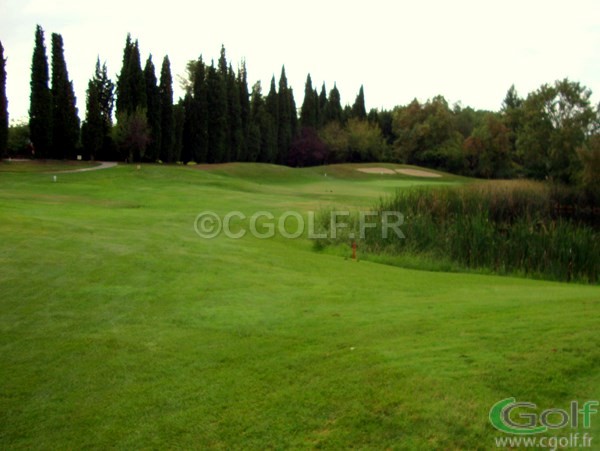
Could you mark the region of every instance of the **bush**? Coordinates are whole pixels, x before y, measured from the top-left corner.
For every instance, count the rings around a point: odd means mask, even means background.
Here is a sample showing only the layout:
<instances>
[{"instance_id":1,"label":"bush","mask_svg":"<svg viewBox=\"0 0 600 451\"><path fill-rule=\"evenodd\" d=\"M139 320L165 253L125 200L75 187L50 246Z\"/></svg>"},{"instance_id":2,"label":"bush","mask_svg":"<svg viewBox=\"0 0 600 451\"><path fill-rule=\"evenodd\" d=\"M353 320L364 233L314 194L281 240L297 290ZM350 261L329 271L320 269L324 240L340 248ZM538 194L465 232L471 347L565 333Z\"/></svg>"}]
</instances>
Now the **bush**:
<instances>
[{"instance_id":1,"label":"bush","mask_svg":"<svg viewBox=\"0 0 600 451\"><path fill-rule=\"evenodd\" d=\"M10 125L8 132L8 138L7 151L9 157L31 157L31 153L28 147L30 142L30 131L27 123L19 123L21 124Z\"/></svg>"}]
</instances>

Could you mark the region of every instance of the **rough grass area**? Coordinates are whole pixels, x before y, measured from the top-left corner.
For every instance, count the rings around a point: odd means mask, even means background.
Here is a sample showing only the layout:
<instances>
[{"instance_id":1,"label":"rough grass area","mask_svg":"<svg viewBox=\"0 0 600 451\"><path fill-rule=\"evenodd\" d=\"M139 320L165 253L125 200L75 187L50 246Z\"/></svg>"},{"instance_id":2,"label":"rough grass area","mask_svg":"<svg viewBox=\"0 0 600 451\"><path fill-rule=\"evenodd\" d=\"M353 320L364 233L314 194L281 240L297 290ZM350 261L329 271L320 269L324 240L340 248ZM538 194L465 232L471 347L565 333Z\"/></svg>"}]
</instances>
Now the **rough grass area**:
<instances>
[{"instance_id":1,"label":"rough grass area","mask_svg":"<svg viewBox=\"0 0 600 451\"><path fill-rule=\"evenodd\" d=\"M30 172L49 172L47 173L95 167L101 163L95 162L75 161L63 160L13 160L7 159L5 160L0 160L0 172L13 172L17 173Z\"/></svg>"},{"instance_id":2,"label":"rough grass area","mask_svg":"<svg viewBox=\"0 0 600 451\"><path fill-rule=\"evenodd\" d=\"M374 209L383 218L383 212L399 212L403 214L402 236L392 233L384 238L381 220L376 228L365 230L365 236L359 242L360 248L368 253L384 254L378 261L395 262L404 266L408 261L419 262L422 268L438 269L441 261L443 269L448 264L456 270L475 270L534 277L560 281L574 281L586 283L597 283L600 277L600 207L570 200L567 188L552 187L543 183L523 181L496 181L441 189L417 188L400 190L393 196L382 199ZM345 230L334 240L324 239L318 245L350 243L349 234L357 235L359 216L355 215L352 220L355 226ZM330 228L329 215L322 215L322 228Z\"/></svg>"},{"instance_id":3,"label":"rough grass area","mask_svg":"<svg viewBox=\"0 0 600 451\"><path fill-rule=\"evenodd\" d=\"M570 401L600 398L600 291L599 287L480 275L417 271L316 253L307 239L226 239L201 240L193 230L194 218L202 211L272 211L275 217L292 208L303 212L318 206L372 205L380 197L411 184L406 178L359 174L353 179L344 168L285 170L285 178L272 175L279 169L266 167L263 181L260 165L236 165L237 174L189 168L141 165L64 175L54 184L45 173L5 173L0 178L0 449L284 449L288 448L363 449L492 449L498 433L487 421L492 404L511 396L549 408L568 408ZM591 433L600 438L600 422L593 416Z\"/></svg>"}]
</instances>

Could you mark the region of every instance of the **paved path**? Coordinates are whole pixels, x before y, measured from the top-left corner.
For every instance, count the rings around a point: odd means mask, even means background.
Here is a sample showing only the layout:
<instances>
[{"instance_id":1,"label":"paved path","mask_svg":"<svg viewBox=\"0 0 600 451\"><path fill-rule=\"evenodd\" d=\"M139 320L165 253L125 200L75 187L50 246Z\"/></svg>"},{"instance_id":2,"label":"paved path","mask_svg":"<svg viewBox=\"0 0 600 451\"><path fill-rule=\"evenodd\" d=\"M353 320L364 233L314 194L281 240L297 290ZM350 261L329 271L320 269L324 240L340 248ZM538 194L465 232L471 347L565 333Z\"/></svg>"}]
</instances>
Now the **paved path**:
<instances>
[{"instance_id":1,"label":"paved path","mask_svg":"<svg viewBox=\"0 0 600 451\"><path fill-rule=\"evenodd\" d=\"M117 166L118 162L100 162L100 165L86 168L75 169L73 170L54 171L52 172L61 173L71 173L84 172L111 168Z\"/></svg>"}]
</instances>

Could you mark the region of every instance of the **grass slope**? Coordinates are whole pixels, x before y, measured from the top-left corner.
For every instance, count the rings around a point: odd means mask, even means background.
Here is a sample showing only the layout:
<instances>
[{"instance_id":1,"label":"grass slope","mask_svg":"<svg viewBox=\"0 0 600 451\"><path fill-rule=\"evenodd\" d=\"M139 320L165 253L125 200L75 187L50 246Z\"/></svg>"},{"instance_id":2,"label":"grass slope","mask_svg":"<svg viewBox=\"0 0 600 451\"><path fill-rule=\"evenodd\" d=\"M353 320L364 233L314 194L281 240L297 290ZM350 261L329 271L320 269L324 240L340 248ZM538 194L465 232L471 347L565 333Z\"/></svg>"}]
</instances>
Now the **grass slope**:
<instances>
[{"instance_id":1,"label":"grass slope","mask_svg":"<svg viewBox=\"0 0 600 451\"><path fill-rule=\"evenodd\" d=\"M1 174L0 179L0 381L0 447L13 449L148 448L306 448L491 449L496 433L486 418L492 404L507 397L539 403L541 408L567 407L570 400L598 399L600 395L600 288L469 274L434 273L352 261L313 252L308 240L199 238L192 228L198 212L240 210L249 215L258 210L305 210L322 205L369 205L381 195L412 183L461 183L451 177L427 180L359 174L347 167L291 169L253 165L229 165L220 169L202 170L181 167L131 166L62 176L53 184L48 174ZM596 420L592 432L600 433Z\"/></svg>"}]
</instances>

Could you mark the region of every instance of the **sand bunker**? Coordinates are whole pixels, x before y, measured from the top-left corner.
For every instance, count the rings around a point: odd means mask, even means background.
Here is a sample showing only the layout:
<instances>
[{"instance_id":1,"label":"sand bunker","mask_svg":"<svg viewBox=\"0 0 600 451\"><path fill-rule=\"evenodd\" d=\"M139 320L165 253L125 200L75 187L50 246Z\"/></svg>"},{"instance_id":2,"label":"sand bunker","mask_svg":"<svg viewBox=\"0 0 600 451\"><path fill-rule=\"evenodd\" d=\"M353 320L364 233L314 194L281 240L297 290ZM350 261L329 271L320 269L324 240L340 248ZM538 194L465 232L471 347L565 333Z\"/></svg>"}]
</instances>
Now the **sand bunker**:
<instances>
[{"instance_id":1,"label":"sand bunker","mask_svg":"<svg viewBox=\"0 0 600 451\"><path fill-rule=\"evenodd\" d=\"M371 168L357 168L357 172L358 171L371 174L389 174L394 175L395 171L391 169L385 168L373 167L369 167Z\"/></svg>"},{"instance_id":2,"label":"sand bunker","mask_svg":"<svg viewBox=\"0 0 600 451\"><path fill-rule=\"evenodd\" d=\"M442 177L440 176L442 175L431 172L422 170L414 169L398 169L395 171L401 174L413 176L418 177L433 177L431 178Z\"/></svg>"},{"instance_id":3,"label":"sand bunker","mask_svg":"<svg viewBox=\"0 0 600 451\"><path fill-rule=\"evenodd\" d=\"M442 176L439 174L423 170L415 169L397 169L395 170L387 168L379 167L368 167L366 168L357 168L356 170L364 173L375 174L389 175L393 175L397 173L411 176L420 177L426 177L435 178Z\"/></svg>"}]
</instances>

